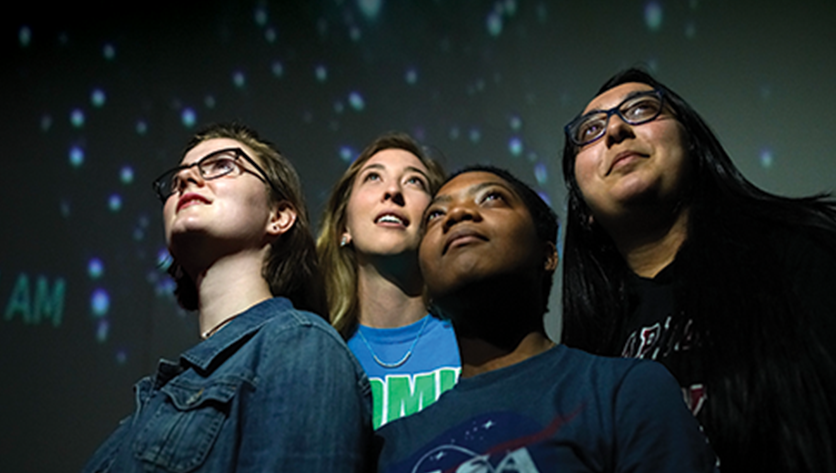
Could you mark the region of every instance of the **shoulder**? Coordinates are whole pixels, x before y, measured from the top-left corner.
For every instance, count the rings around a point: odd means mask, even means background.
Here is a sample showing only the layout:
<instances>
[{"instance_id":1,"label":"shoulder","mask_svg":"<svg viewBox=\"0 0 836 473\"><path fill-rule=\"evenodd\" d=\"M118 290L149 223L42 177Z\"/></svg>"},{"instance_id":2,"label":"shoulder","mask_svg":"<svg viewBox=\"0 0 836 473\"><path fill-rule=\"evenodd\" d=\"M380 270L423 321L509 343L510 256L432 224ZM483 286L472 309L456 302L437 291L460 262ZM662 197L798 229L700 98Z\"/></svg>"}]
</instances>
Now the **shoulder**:
<instances>
[{"instance_id":1,"label":"shoulder","mask_svg":"<svg viewBox=\"0 0 836 473\"><path fill-rule=\"evenodd\" d=\"M260 309L271 311L253 336L252 343L259 353L261 358L274 358L303 360L310 366L332 366L336 369L352 368L356 371L362 373L362 369L337 331L319 315L294 308L288 300L283 298L276 298L265 302L265 306ZM337 360L344 360L337 364ZM284 361L282 366L288 365Z\"/></svg>"},{"instance_id":2,"label":"shoulder","mask_svg":"<svg viewBox=\"0 0 836 473\"><path fill-rule=\"evenodd\" d=\"M615 396L632 395L627 393L638 390L644 392L651 397L655 396L660 389L668 393L679 393L679 385L670 372L659 362L644 359L613 357L595 355L579 350L567 347L563 347L565 351L564 358L556 369L569 370L568 374L579 379L585 380L583 386L591 385L600 392L609 390Z\"/></svg>"},{"instance_id":3,"label":"shoulder","mask_svg":"<svg viewBox=\"0 0 836 473\"><path fill-rule=\"evenodd\" d=\"M604 417L612 419L617 423L613 426L616 435L624 435L633 432L633 427L640 425L663 425L665 429L672 428L677 424L684 422L690 424L696 422L684 402L683 393L677 381L664 365L656 361L643 359L607 357L588 354L578 350L569 349L564 365L571 370L564 382L559 396L577 400L594 400L594 404L604 413L609 413ZM565 392L567 386L574 386L574 391L570 393Z\"/></svg>"},{"instance_id":4,"label":"shoulder","mask_svg":"<svg viewBox=\"0 0 836 473\"><path fill-rule=\"evenodd\" d=\"M454 333L453 327L450 321L441 319L431 314L426 317L428 317L427 330L438 330L451 333Z\"/></svg>"},{"instance_id":5,"label":"shoulder","mask_svg":"<svg viewBox=\"0 0 836 473\"><path fill-rule=\"evenodd\" d=\"M582 350L565 346L566 345L558 345L559 351L560 359L555 358L552 362L565 367L569 366L576 370L584 371L591 375L625 377L629 376L636 370L641 371L645 370L644 366L654 366L658 364L645 360L592 354ZM652 372L655 368L649 368Z\"/></svg>"},{"instance_id":6,"label":"shoulder","mask_svg":"<svg viewBox=\"0 0 836 473\"><path fill-rule=\"evenodd\" d=\"M449 321L440 319L432 315L427 315L428 321L426 331L429 338L433 340L435 344L442 348L447 348L452 347L458 353L457 343L454 329L452 325Z\"/></svg>"},{"instance_id":7,"label":"shoulder","mask_svg":"<svg viewBox=\"0 0 836 473\"><path fill-rule=\"evenodd\" d=\"M343 339L329 323L321 316L307 311L296 309L289 300L278 297L262 303L266 306L261 309L269 312L259 330L264 336L291 336L295 333L307 333L311 336L333 340L339 345L344 345Z\"/></svg>"}]
</instances>

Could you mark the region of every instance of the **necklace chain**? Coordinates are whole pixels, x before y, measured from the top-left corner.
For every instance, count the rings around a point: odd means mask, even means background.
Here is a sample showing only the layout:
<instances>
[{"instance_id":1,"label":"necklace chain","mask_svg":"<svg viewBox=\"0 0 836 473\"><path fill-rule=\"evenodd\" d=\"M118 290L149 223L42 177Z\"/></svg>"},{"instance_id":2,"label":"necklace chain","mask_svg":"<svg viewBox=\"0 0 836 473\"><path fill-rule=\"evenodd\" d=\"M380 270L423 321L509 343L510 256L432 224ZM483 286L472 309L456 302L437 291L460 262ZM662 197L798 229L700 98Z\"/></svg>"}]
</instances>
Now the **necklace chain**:
<instances>
[{"instance_id":1,"label":"necklace chain","mask_svg":"<svg viewBox=\"0 0 836 473\"><path fill-rule=\"evenodd\" d=\"M410 347L403 357L399 361L392 363L388 363L381 360L377 355L371 345L363 334L362 330L358 326L358 334L363 342L369 350L374 360L381 366L385 368L396 368L402 365L410 358L417 343L421 337L426 326L430 316L426 316L423 324L416 337L413 341Z\"/></svg>"},{"instance_id":2,"label":"necklace chain","mask_svg":"<svg viewBox=\"0 0 836 473\"><path fill-rule=\"evenodd\" d=\"M205 340L207 339L219 330L239 314L234 315L229 317L223 320L210 329L206 331L201 334L201 338Z\"/></svg>"}]
</instances>

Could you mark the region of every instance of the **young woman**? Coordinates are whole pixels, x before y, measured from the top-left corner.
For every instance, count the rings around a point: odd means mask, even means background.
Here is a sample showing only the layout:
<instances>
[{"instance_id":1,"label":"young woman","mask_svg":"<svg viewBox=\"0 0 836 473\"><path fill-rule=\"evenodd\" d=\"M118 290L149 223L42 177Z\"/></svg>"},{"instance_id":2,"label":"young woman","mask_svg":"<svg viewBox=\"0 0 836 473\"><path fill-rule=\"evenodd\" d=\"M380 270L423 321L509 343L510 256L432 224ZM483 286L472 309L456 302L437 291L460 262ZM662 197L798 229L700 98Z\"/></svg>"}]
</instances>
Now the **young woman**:
<instances>
[{"instance_id":1,"label":"young woman","mask_svg":"<svg viewBox=\"0 0 836 473\"><path fill-rule=\"evenodd\" d=\"M348 168L332 191L325 210L317 246L324 275L332 324L341 332L370 378L374 402L373 421L374 428L423 409L455 383L460 365L454 334L450 325L428 315L423 295L424 283L417 263L417 250L420 239L420 220L432 194L445 175L439 164L425 156L420 146L405 133L388 133L372 142Z\"/></svg>"},{"instance_id":2,"label":"young woman","mask_svg":"<svg viewBox=\"0 0 836 473\"><path fill-rule=\"evenodd\" d=\"M580 116L567 125L562 169L569 189L563 292L564 343L596 353L655 359L665 364L680 382L687 402L703 426L725 472L746 471L836 471L833 392L836 379L836 290L836 206L825 196L785 198L760 190L742 176L703 120L682 98L641 70L627 70L608 81Z\"/></svg>"},{"instance_id":3,"label":"young woman","mask_svg":"<svg viewBox=\"0 0 836 473\"><path fill-rule=\"evenodd\" d=\"M716 461L697 423L681 401L675 379L661 366L654 362L595 356L555 344L546 336L543 320L558 259L556 245L558 225L556 215L532 189L504 170L480 165L460 172L441 187L424 216L425 233L420 246L420 263L434 312L453 322L462 357L462 381L426 410L377 430L381 452L377 470L383 473L459 471L534 472L713 472Z\"/></svg>"},{"instance_id":4,"label":"young woman","mask_svg":"<svg viewBox=\"0 0 836 473\"><path fill-rule=\"evenodd\" d=\"M85 471L95 472L172 471L339 471L353 472L364 470L366 445L371 433L369 387L362 370L336 331L320 316L301 309L322 310L324 301L300 183L293 167L276 148L242 125L215 125L197 134L188 145L180 165L162 175L154 184L163 205L165 236L173 261L171 272L177 283L176 295L183 308L198 311L202 342L181 355L176 362L162 362L156 374L140 381L136 386L137 409L96 452Z\"/></svg>"}]
</instances>

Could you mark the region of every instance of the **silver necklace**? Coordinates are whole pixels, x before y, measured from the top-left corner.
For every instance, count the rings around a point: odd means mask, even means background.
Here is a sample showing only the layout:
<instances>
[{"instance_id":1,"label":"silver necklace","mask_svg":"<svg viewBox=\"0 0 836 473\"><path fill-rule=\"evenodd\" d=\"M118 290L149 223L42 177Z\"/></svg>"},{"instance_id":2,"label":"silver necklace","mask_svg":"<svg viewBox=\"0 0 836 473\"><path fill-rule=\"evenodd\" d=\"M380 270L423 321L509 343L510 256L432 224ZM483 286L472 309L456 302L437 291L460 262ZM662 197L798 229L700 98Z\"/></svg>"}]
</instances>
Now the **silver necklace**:
<instances>
[{"instance_id":1,"label":"silver necklace","mask_svg":"<svg viewBox=\"0 0 836 473\"><path fill-rule=\"evenodd\" d=\"M404 364L408 360L412 353L426 326L430 316L426 316L423 324L416 337L413 341L409 349L403 357L399 361L392 363L387 363L381 360L374 351L371 345L364 336L360 327L358 327L358 334L363 342L369 350L375 362L376 362L381 366L385 368L396 368Z\"/></svg>"},{"instance_id":2,"label":"silver necklace","mask_svg":"<svg viewBox=\"0 0 836 473\"><path fill-rule=\"evenodd\" d=\"M228 323L239 314L234 315L229 317L223 320L209 330L205 332L201 333L201 337L204 341L207 339L219 330Z\"/></svg>"}]
</instances>

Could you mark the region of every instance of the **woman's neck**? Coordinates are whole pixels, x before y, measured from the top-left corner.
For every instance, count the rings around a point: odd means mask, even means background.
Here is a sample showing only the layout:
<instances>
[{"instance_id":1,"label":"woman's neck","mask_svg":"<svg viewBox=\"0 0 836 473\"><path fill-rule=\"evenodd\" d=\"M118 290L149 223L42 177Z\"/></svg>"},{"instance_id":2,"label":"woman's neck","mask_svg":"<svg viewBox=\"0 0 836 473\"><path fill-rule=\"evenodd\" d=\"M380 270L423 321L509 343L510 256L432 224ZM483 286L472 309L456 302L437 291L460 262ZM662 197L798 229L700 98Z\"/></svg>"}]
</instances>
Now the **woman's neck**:
<instances>
[{"instance_id":1,"label":"woman's neck","mask_svg":"<svg viewBox=\"0 0 836 473\"><path fill-rule=\"evenodd\" d=\"M653 213L642 215L631 214L621 225L615 224L605 225L618 250L632 271L641 277L650 278L655 276L672 262L687 237L689 209L681 209L673 215L667 216L663 213Z\"/></svg>"},{"instance_id":2,"label":"woman's neck","mask_svg":"<svg viewBox=\"0 0 836 473\"><path fill-rule=\"evenodd\" d=\"M462 364L461 377L465 378L506 367L526 360L542 353L556 345L543 332L531 332L521 339L519 343L511 350L502 349L484 340L477 338L457 337Z\"/></svg>"},{"instance_id":3,"label":"woman's neck","mask_svg":"<svg viewBox=\"0 0 836 473\"><path fill-rule=\"evenodd\" d=\"M218 259L205 270L193 276L198 293L200 334L204 335L213 333L236 315L257 304L272 297L269 285L262 275L262 269L264 258L264 250L237 253Z\"/></svg>"},{"instance_id":4,"label":"woman's neck","mask_svg":"<svg viewBox=\"0 0 836 473\"><path fill-rule=\"evenodd\" d=\"M382 272L379 266L369 263L365 264L361 263L358 267L358 295L360 303L359 323L366 326L377 328L393 328L405 326L418 321L428 313L423 297L423 280L416 265L408 270L397 273L393 272Z\"/></svg>"}]
</instances>

